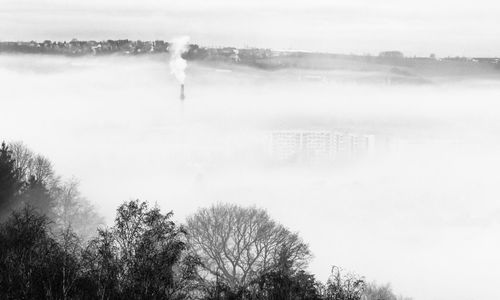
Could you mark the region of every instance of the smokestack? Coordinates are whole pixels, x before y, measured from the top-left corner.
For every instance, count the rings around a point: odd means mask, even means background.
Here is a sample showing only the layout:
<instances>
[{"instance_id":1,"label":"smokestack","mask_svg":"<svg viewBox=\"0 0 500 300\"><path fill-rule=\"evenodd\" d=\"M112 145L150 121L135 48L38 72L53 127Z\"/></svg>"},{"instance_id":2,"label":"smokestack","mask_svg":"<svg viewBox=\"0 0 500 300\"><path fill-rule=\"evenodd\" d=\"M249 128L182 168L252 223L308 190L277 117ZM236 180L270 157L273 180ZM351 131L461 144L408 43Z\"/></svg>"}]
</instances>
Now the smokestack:
<instances>
[{"instance_id":1,"label":"smokestack","mask_svg":"<svg viewBox=\"0 0 500 300\"><path fill-rule=\"evenodd\" d=\"M171 54L170 59L170 63L171 73L176 77L177 81L181 84L180 100L185 100L184 89L184 83L186 75L185 70L187 66L187 62L182 56L182 54L189 50L189 46L188 44L189 40L189 36L185 36L174 39L169 47L169 51Z\"/></svg>"}]
</instances>

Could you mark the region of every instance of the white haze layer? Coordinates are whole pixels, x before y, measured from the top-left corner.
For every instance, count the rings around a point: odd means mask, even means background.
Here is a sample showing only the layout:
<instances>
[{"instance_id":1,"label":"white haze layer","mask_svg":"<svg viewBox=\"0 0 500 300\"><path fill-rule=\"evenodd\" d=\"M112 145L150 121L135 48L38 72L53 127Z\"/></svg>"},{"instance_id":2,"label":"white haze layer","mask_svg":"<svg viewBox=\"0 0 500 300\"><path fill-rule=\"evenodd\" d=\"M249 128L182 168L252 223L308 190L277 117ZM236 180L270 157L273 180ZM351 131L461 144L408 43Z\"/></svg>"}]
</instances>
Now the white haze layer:
<instances>
[{"instance_id":1,"label":"white haze layer","mask_svg":"<svg viewBox=\"0 0 500 300\"><path fill-rule=\"evenodd\" d=\"M185 84L189 97L182 103L178 99L178 81L170 74L166 56L135 57L67 58L47 56L0 56L1 104L0 139L23 142L51 159L57 171L67 177L74 175L80 179L83 194L97 204L111 223L116 207L123 201L137 198L157 203L165 210L173 210L179 222L199 207L219 202L229 202L266 208L275 219L296 231L308 242L315 256L309 269L325 281L333 263L382 283L390 281L396 291L421 300L442 299L456 300L497 298L500 273L500 190L498 186L500 113L500 82L486 79L441 80L435 84L424 86L356 84L358 78L377 77L384 74L293 70L270 72L241 67L190 64ZM268 158L269 131L301 129L370 133L389 146L378 148L376 157L333 166L277 163Z\"/></svg>"}]
</instances>

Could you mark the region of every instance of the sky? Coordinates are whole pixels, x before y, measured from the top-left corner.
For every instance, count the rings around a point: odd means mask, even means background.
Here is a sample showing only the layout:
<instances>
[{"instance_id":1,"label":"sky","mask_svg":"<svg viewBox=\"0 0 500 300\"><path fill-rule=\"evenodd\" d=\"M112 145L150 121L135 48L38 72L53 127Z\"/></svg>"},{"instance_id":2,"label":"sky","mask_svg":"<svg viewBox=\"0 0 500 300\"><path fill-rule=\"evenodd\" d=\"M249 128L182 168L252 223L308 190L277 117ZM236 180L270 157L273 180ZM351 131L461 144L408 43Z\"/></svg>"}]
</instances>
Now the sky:
<instances>
[{"instance_id":1,"label":"sky","mask_svg":"<svg viewBox=\"0 0 500 300\"><path fill-rule=\"evenodd\" d=\"M126 1L110 0L101 1L93 0L0 0L0 40L91 39L127 38L132 39L168 39L180 35L189 35L195 43L211 46L264 47L269 48L363 54L375 54L387 50L399 50L409 55L429 56L432 52L439 56L498 56L500 28L500 4L492 0L461 1L443 0L390 0L382 1L360 0L299 0L295 1L275 0L218 0L206 1L186 0L180 1L164 0L130 0Z\"/></svg>"}]
</instances>

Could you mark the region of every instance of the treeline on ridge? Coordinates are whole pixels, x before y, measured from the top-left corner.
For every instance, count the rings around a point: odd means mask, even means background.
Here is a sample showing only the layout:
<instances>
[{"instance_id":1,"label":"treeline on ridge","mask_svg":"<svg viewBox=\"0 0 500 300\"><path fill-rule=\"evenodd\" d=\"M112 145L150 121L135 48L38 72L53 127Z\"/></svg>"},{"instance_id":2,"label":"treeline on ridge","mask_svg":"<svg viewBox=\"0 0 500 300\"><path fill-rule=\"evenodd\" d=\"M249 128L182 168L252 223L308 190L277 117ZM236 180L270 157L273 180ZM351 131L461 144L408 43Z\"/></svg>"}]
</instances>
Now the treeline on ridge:
<instances>
[{"instance_id":1,"label":"treeline on ridge","mask_svg":"<svg viewBox=\"0 0 500 300\"><path fill-rule=\"evenodd\" d=\"M409 57L398 51L384 51L376 55L366 54L362 55L350 54L341 54L300 51L276 50L265 48L207 47L195 44L190 44L182 56L188 60L195 60L210 63L221 63L243 65L266 70L273 70L289 68L327 70L346 70L366 72L388 72L392 75L403 77L436 76L497 75L500 68L500 57L462 57L458 56L438 58L433 54L422 57ZM116 40L111 39L98 41L92 40L85 41L73 39L69 41L56 41L46 40L42 42L34 41L0 41L0 53L44 54L49 55L82 56L98 56L115 54L132 56L150 54L168 53L171 45L168 41L160 40L149 41L122 39ZM424 80L410 80L414 83L429 83Z\"/></svg>"}]
</instances>

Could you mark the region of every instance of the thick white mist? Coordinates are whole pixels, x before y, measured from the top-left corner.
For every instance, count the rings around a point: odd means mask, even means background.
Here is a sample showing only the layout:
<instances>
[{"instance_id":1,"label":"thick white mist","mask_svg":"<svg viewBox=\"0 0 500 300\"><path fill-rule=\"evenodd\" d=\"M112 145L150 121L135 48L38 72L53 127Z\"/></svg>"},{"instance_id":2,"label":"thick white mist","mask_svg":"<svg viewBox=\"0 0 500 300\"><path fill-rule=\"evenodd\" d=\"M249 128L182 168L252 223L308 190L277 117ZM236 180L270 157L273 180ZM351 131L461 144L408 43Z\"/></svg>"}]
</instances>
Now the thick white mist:
<instances>
[{"instance_id":1,"label":"thick white mist","mask_svg":"<svg viewBox=\"0 0 500 300\"><path fill-rule=\"evenodd\" d=\"M83 194L98 205L109 221L113 220L115 209L122 201L137 198L159 203L163 210L173 210L178 221L197 209L220 201L265 207L276 220L297 231L308 242L315 256L310 269L324 281L333 263L381 282L391 282L395 291L422 300L442 299L456 300L496 298L496 283L500 275L500 223L500 192L498 188L500 113L500 82L489 79L433 80L433 84L423 86L358 84L385 75L371 72L292 70L267 72L243 67L189 63L189 102L178 102L178 79L169 73L167 55L136 57L69 58L21 55L0 57L1 102L0 139L19 140L52 160L57 171L66 177L75 176L80 179ZM277 163L268 157L268 133L277 130L331 130L374 134L381 145L373 158L333 165Z\"/></svg>"}]
</instances>

